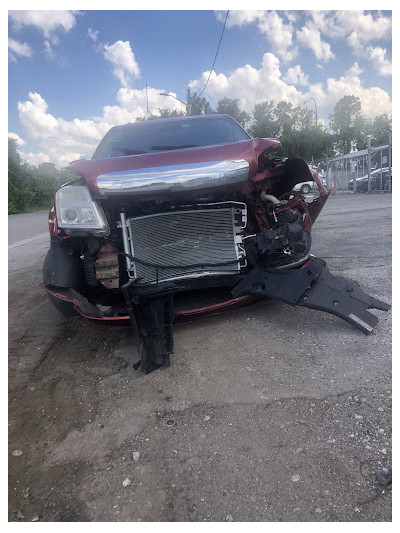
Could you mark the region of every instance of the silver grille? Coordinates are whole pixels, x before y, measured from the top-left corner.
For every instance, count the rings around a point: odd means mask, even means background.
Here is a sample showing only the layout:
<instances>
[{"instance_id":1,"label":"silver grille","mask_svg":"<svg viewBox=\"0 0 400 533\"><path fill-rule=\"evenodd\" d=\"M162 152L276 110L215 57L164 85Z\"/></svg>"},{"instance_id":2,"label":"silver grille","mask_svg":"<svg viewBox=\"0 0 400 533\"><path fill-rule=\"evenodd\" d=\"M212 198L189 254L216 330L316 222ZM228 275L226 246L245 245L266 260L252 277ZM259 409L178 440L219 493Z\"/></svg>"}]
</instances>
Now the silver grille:
<instances>
[{"instance_id":1,"label":"silver grille","mask_svg":"<svg viewBox=\"0 0 400 533\"><path fill-rule=\"evenodd\" d=\"M152 283L160 281L212 275L231 275L239 272L243 262L244 251L241 247L241 224L245 217L245 210L232 206L227 207L202 209L174 212L131 218L127 222L131 254L134 258L130 275L140 278L142 283ZM242 208L243 204L238 204Z\"/></svg>"}]
</instances>

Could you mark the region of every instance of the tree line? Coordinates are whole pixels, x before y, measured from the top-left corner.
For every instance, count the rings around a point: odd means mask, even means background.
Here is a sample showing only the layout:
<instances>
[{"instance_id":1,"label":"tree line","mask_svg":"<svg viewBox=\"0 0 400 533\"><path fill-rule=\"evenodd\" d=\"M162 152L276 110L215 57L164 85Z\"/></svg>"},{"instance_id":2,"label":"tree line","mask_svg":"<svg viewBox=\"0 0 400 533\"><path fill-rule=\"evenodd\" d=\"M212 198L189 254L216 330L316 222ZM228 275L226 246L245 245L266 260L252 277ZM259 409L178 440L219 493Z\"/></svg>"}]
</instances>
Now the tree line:
<instances>
[{"instance_id":1,"label":"tree line","mask_svg":"<svg viewBox=\"0 0 400 533\"><path fill-rule=\"evenodd\" d=\"M17 151L17 144L15 139L8 137L8 214L22 213L36 210L49 209L52 204L54 193L61 185L71 180L71 176L69 172L65 170L60 170L52 163L43 163L37 166L31 165L23 161Z\"/></svg>"},{"instance_id":2,"label":"tree line","mask_svg":"<svg viewBox=\"0 0 400 533\"><path fill-rule=\"evenodd\" d=\"M283 152L286 157L295 156L301 157L307 161L344 154L366 148L369 138L373 147L387 144L392 127L391 118L386 114L381 115L372 120L362 115L360 99L353 95L345 96L337 102L329 119L328 127L316 122L315 113L308 108L294 105L286 101L275 102L270 99L257 103L250 114L241 110L238 99L223 98L219 100L215 110L206 98L193 93L187 103L187 113L177 110L159 108L159 113L137 118L137 121L188 115L198 115L215 113L228 114L244 127L252 137L266 137L279 138L282 144ZM8 166L8 204L9 214L19 213L41 208L46 209L51 206L54 192L61 185L70 179L67 171L58 169L51 163L43 163L36 167L22 161L17 151L16 141L9 137Z\"/></svg>"},{"instance_id":3,"label":"tree line","mask_svg":"<svg viewBox=\"0 0 400 533\"><path fill-rule=\"evenodd\" d=\"M301 157L308 161L312 158L317 159L334 156L365 148L370 138L372 147L387 144L392 127L392 119L386 114L381 115L372 120L362 115L360 98L353 95L345 96L337 102L332 113L329 117L329 124L327 128L316 121L315 112L307 108L295 105L286 101L275 102L271 100L265 100L255 104L251 114L240 109L239 99L231 99L226 97L218 101L217 107L213 109L208 100L194 93L190 98L187 104L187 113L177 110L159 109L159 114L153 114L148 117L139 117L137 121L178 116L217 113L228 114L244 127L252 137L271 137L280 139L285 157L296 156Z\"/></svg>"}]
</instances>

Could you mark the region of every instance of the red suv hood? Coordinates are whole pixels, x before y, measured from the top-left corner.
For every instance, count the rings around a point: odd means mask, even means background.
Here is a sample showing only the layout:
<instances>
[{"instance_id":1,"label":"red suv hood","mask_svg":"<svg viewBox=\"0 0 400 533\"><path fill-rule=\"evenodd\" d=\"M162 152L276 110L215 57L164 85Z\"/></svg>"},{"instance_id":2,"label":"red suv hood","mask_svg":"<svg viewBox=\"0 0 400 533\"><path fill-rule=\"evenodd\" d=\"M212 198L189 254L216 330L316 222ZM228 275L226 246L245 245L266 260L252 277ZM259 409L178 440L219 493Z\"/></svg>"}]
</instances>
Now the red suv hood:
<instances>
[{"instance_id":1,"label":"red suv hood","mask_svg":"<svg viewBox=\"0 0 400 533\"><path fill-rule=\"evenodd\" d=\"M126 170L157 167L180 164L185 164L238 159L245 159L249 164L249 178L253 177L258 171L258 156L269 147L280 145L278 139L270 139L257 138L230 144L175 150L105 159L79 160L71 163L67 168L83 175L91 192L95 195L99 193L95 179L101 174Z\"/></svg>"}]
</instances>

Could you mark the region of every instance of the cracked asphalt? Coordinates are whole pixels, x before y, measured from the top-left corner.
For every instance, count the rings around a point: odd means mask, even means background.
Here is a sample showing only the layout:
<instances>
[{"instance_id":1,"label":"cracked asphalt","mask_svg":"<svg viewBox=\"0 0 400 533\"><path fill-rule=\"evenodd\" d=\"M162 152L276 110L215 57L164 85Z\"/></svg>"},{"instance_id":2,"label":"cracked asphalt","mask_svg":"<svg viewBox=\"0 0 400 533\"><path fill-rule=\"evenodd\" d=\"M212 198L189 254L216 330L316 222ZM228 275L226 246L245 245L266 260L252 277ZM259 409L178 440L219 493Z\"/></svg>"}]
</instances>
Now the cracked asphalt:
<instances>
[{"instance_id":1,"label":"cracked asphalt","mask_svg":"<svg viewBox=\"0 0 400 533\"><path fill-rule=\"evenodd\" d=\"M131 368L137 357L130 329L104 327L76 318L64 318L55 310L40 287L42 262L48 244L45 213L43 227L39 225L36 235L19 236L16 228L9 254L9 522L51 522L391 522L391 489L365 504L379 487L373 472L391 469L391 312L372 311L381 320L373 333L367 336L340 319L324 313L267 300L245 309L175 328L175 350L170 367L145 376ZM331 272L357 281L368 293L391 304L391 194L330 196L313 229L313 254L326 260ZM18 224L18 218L8 217L10 225Z\"/></svg>"}]
</instances>

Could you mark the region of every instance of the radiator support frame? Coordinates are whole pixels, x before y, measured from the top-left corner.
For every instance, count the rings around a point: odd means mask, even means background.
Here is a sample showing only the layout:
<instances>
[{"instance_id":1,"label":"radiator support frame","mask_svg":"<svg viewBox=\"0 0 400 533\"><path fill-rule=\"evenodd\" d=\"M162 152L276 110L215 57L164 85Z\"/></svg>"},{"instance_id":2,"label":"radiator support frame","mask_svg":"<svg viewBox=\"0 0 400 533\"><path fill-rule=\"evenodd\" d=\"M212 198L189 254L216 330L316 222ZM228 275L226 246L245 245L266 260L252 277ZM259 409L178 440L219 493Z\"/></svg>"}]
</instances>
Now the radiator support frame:
<instances>
[{"instance_id":1,"label":"radiator support frame","mask_svg":"<svg viewBox=\"0 0 400 533\"><path fill-rule=\"evenodd\" d=\"M128 277L144 284L158 284L159 282L192 279L209 276L234 276L247 266L246 254L243 245L243 235L247 222L247 208L245 203L232 201L209 204L200 204L156 214L128 218L124 212L119 213L121 220L116 224L121 230ZM170 234L166 226L173 229ZM203 231L202 222L205 226Z\"/></svg>"}]
</instances>

